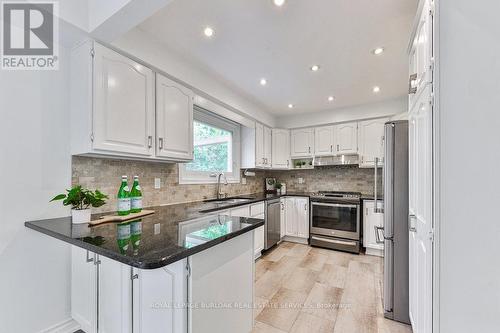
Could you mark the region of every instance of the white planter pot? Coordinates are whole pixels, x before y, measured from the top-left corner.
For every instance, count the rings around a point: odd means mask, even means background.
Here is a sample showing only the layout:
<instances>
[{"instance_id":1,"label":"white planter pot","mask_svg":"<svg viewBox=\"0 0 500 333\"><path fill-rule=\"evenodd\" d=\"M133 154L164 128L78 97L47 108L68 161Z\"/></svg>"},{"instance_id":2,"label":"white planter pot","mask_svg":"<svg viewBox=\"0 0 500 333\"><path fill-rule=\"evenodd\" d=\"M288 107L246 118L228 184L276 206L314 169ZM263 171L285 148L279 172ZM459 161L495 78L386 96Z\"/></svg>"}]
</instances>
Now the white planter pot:
<instances>
[{"instance_id":1,"label":"white planter pot","mask_svg":"<svg viewBox=\"0 0 500 333\"><path fill-rule=\"evenodd\" d=\"M91 209L86 209L80 210L72 209L71 212L72 219L72 223L76 224L89 223L91 220Z\"/></svg>"}]
</instances>

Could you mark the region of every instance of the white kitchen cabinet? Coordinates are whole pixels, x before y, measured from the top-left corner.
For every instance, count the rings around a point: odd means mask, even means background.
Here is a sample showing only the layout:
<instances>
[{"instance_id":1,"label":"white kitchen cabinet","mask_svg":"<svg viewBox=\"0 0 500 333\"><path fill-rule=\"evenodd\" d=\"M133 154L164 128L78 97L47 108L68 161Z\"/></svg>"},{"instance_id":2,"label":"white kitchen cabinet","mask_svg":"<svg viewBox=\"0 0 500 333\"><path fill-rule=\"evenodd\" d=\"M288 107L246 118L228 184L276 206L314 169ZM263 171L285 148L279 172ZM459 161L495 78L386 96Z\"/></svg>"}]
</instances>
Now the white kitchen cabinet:
<instances>
[{"instance_id":1,"label":"white kitchen cabinet","mask_svg":"<svg viewBox=\"0 0 500 333\"><path fill-rule=\"evenodd\" d=\"M295 241L306 242L309 237L309 199L302 197L290 197L284 197L284 204L283 208L284 210L283 217L284 215L285 238L290 241Z\"/></svg>"},{"instance_id":2,"label":"white kitchen cabinet","mask_svg":"<svg viewBox=\"0 0 500 333\"><path fill-rule=\"evenodd\" d=\"M334 147L335 147L335 135L334 126L324 126L322 127L318 127L314 129L315 134L314 149L315 156L329 156L333 155L336 151Z\"/></svg>"},{"instance_id":3,"label":"white kitchen cabinet","mask_svg":"<svg viewBox=\"0 0 500 333\"><path fill-rule=\"evenodd\" d=\"M384 221L384 213L374 213L375 204L373 200L364 200L363 203L364 210L363 215L363 245L366 249L366 254L371 255L379 256L383 257L384 253L383 236L383 230L377 231L375 227L383 227ZM378 236L382 243L377 243L377 232L379 232Z\"/></svg>"},{"instance_id":4,"label":"white kitchen cabinet","mask_svg":"<svg viewBox=\"0 0 500 333\"><path fill-rule=\"evenodd\" d=\"M375 165L375 158L379 158L379 166L383 165L384 151L384 125L390 118L380 118L378 119L368 120L359 122L359 143L360 167L364 167L373 168Z\"/></svg>"},{"instance_id":5,"label":"white kitchen cabinet","mask_svg":"<svg viewBox=\"0 0 500 333\"><path fill-rule=\"evenodd\" d=\"M75 246L71 246L71 317L80 325L82 330L87 333L97 333L97 271L95 265L95 254L81 248Z\"/></svg>"},{"instance_id":6,"label":"white kitchen cabinet","mask_svg":"<svg viewBox=\"0 0 500 333\"><path fill-rule=\"evenodd\" d=\"M264 202L248 205L233 208L229 210L229 216L250 217L260 219L265 219L265 211ZM265 239L264 226L254 229L254 255L255 259L261 256L261 253L264 249L265 243Z\"/></svg>"},{"instance_id":7,"label":"white kitchen cabinet","mask_svg":"<svg viewBox=\"0 0 500 333\"><path fill-rule=\"evenodd\" d=\"M230 216L239 217L250 217L250 206L248 205L244 205L246 206L241 206L233 208L230 209Z\"/></svg>"},{"instance_id":8,"label":"white kitchen cabinet","mask_svg":"<svg viewBox=\"0 0 500 333\"><path fill-rule=\"evenodd\" d=\"M241 167L242 169L263 168L271 168L272 164L272 132L270 128L260 123L256 122L254 128L242 127L242 139L241 146L242 158Z\"/></svg>"},{"instance_id":9,"label":"white kitchen cabinet","mask_svg":"<svg viewBox=\"0 0 500 333\"><path fill-rule=\"evenodd\" d=\"M183 259L164 267L150 270L133 269L132 273L133 281L132 291L133 297L133 332L138 333L161 332L176 332L183 333L187 332L187 308L182 306L187 300L187 259Z\"/></svg>"},{"instance_id":10,"label":"white kitchen cabinet","mask_svg":"<svg viewBox=\"0 0 500 333\"><path fill-rule=\"evenodd\" d=\"M290 131L286 129L272 129L272 169L289 169L291 165L290 156Z\"/></svg>"},{"instance_id":11,"label":"white kitchen cabinet","mask_svg":"<svg viewBox=\"0 0 500 333\"><path fill-rule=\"evenodd\" d=\"M280 239L283 239L286 234L286 226L285 222L286 220L285 209L286 199L287 198L283 197L281 198L280 199Z\"/></svg>"},{"instance_id":12,"label":"white kitchen cabinet","mask_svg":"<svg viewBox=\"0 0 500 333\"><path fill-rule=\"evenodd\" d=\"M313 156L314 152L314 128L307 128L303 129L295 129L291 130L291 157L309 157Z\"/></svg>"},{"instance_id":13,"label":"white kitchen cabinet","mask_svg":"<svg viewBox=\"0 0 500 333\"><path fill-rule=\"evenodd\" d=\"M335 136L333 149L336 155L358 154L358 122L352 122L350 123L346 123L335 125L334 130L334 134Z\"/></svg>"},{"instance_id":14,"label":"white kitchen cabinet","mask_svg":"<svg viewBox=\"0 0 500 333\"><path fill-rule=\"evenodd\" d=\"M160 158L165 158L169 160L188 161L193 159L193 101L194 95L192 91L173 81L160 74L156 74L156 155Z\"/></svg>"}]
</instances>

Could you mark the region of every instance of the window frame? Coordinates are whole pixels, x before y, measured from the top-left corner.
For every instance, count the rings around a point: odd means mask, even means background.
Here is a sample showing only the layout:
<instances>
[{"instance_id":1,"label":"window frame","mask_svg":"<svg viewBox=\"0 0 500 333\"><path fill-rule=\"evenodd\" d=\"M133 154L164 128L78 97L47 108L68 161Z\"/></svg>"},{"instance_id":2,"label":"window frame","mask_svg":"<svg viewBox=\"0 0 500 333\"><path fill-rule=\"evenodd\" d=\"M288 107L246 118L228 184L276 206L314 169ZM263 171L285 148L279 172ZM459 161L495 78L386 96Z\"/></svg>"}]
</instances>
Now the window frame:
<instances>
[{"instance_id":1,"label":"window frame","mask_svg":"<svg viewBox=\"0 0 500 333\"><path fill-rule=\"evenodd\" d=\"M232 142L231 146L232 150L232 173L224 172L228 183L240 183L241 151L241 125L226 118L220 116L210 111L195 105L193 115L193 123L196 121L224 130L232 132ZM217 183L217 177L213 176L216 172L192 171L186 169L186 163L178 163L179 184L210 184Z\"/></svg>"}]
</instances>

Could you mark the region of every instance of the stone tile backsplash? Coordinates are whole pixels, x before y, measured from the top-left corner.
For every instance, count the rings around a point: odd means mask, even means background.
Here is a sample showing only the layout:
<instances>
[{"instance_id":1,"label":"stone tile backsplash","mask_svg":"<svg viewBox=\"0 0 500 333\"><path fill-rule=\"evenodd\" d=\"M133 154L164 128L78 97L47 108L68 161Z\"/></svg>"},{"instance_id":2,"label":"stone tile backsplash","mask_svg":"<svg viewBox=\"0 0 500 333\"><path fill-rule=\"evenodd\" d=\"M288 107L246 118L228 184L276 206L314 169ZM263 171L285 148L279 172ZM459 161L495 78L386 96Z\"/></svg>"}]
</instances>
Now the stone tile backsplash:
<instances>
[{"instance_id":1,"label":"stone tile backsplash","mask_svg":"<svg viewBox=\"0 0 500 333\"><path fill-rule=\"evenodd\" d=\"M133 175L138 175L143 194L144 207L196 201L215 198L216 192L216 184L181 185L178 181L178 167L176 163L169 164L165 163L73 156L72 161L72 183L93 189L98 189L110 196L108 203L102 207L93 210L97 212L114 211L116 207L116 196L120 183L122 175L127 175L131 184ZM230 184L222 186L222 192L232 196L262 192L264 188L264 177L276 177L278 181L286 183L288 191L304 191L333 190L358 191L364 194L373 194L373 169L360 169L356 166L335 166L333 167L323 167L311 170L271 171L256 170L256 177L246 177L247 184ZM161 189L154 189L154 178L161 178ZM299 178L303 178L303 183L299 185Z\"/></svg>"}]
</instances>

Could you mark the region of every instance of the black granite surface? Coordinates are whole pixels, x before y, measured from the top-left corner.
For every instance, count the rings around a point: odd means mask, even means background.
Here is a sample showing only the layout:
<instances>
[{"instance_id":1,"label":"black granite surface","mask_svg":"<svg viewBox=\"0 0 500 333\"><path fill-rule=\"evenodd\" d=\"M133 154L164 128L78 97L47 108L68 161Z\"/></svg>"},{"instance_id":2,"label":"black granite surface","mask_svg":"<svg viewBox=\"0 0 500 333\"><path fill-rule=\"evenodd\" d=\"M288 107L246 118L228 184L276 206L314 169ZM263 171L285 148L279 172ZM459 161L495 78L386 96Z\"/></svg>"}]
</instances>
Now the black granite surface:
<instances>
[{"instance_id":1,"label":"black granite surface","mask_svg":"<svg viewBox=\"0 0 500 333\"><path fill-rule=\"evenodd\" d=\"M147 269L159 268L199 252L264 225L264 219L232 217L215 213L203 214L199 212L200 207L205 207L203 203L192 203L147 208L154 210L154 214L120 224L110 223L91 227L87 224L71 224L71 217L58 218L26 222L24 226L98 254L138 268ZM94 219L100 215L92 215Z\"/></svg>"}]
</instances>

